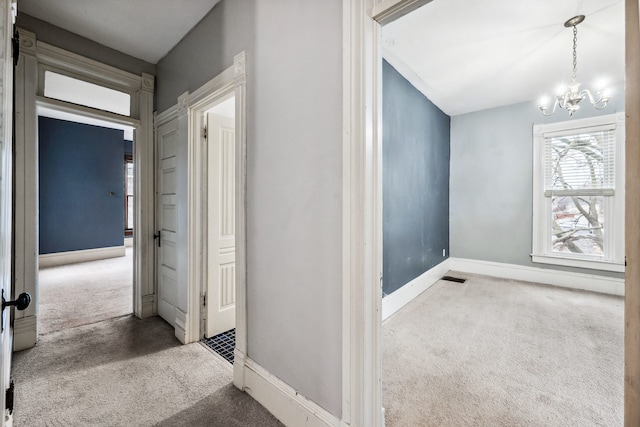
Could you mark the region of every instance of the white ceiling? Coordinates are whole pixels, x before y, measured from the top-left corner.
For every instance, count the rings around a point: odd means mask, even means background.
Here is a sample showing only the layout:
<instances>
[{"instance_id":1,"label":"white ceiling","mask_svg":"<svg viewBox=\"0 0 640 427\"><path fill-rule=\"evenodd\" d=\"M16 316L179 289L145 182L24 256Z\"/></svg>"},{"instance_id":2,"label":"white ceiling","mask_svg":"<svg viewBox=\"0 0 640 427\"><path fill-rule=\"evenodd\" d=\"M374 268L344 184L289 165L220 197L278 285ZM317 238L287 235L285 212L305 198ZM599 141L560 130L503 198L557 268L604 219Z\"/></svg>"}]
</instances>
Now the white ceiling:
<instances>
[{"instance_id":1,"label":"white ceiling","mask_svg":"<svg viewBox=\"0 0 640 427\"><path fill-rule=\"evenodd\" d=\"M578 82L591 89L599 79L614 83L624 81L624 0L475 0L435 0L421 8L384 27L382 31L383 56L446 114L455 115L521 102L540 99L542 95L553 97L559 85L571 82L573 29L564 27L564 21L581 13L587 17L578 27ZM622 92L611 96L625 96Z\"/></svg>"},{"instance_id":2,"label":"white ceiling","mask_svg":"<svg viewBox=\"0 0 640 427\"><path fill-rule=\"evenodd\" d=\"M167 54L220 0L159 1L155 0L110 0L106 1L68 0L18 0L18 11L22 12L119 51L154 64Z\"/></svg>"},{"instance_id":3,"label":"white ceiling","mask_svg":"<svg viewBox=\"0 0 640 427\"><path fill-rule=\"evenodd\" d=\"M214 114L227 118L231 119L235 119L235 97L233 96L228 99L220 103L215 106L207 112Z\"/></svg>"}]
</instances>

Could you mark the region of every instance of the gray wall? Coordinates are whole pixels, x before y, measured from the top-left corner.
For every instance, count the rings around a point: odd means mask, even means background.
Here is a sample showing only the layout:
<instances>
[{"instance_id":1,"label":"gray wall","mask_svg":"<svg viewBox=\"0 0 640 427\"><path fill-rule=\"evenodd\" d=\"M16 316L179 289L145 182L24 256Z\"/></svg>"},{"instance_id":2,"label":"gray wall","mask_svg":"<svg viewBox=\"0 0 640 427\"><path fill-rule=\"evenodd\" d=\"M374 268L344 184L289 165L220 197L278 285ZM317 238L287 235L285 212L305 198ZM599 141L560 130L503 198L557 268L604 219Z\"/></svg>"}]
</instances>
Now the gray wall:
<instances>
[{"instance_id":1,"label":"gray wall","mask_svg":"<svg viewBox=\"0 0 640 427\"><path fill-rule=\"evenodd\" d=\"M50 118L40 116L38 120L39 238L39 254L45 254L119 246L123 245L124 216L123 193L124 185L123 164L124 156L123 131Z\"/></svg>"},{"instance_id":2,"label":"gray wall","mask_svg":"<svg viewBox=\"0 0 640 427\"><path fill-rule=\"evenodd\" d=\"M618 277L623 277L623 274L568 268L531 262L530 254L532 250L533 176L533 145L532 128L534 124L550 123L569 120L568 114L562 110L549 117L543 117L535 102L526 102L452 117L451 125L450 232L451 257L465 258ZM606 110L598 111L587 105L583 106L574 117L576 119L624 111L624 86L619 85L614 92L612 100Z\"/></svg>"},{"instance_id":3,"label":"gray wall","mask_svg":"<svg viewBox=\"0 0 640 427\"><path fill-rule=\"evenodd\" d=\"M157 112L161 112L175 104L177 97L186 91L194 91L215 76L233 64L233 57L244 50L253 53L256 35L255 24L255 0L234 0L220 2L157 64L156 99ZM253 58L249 56L247 66L248 70L252 70Z\"/></svg>"},{"instance_id":4,"label":"gray wall","mask_svg":"<svg viewBox=\"0 0 640 427\"><path fill-rule=\"evenodd\" d=\"M176 97L187 90L192 91L232 64L233 57L242 50L247 50L247 245L248 355L273 374L336 416L341 416L342 242L342 2L338 0L297 1L293 0L222 0L157 66L158 110L162 111L176 103Z\"/></svg>"},{"instance_id":5,"label":"gray wall","mask_svg":"<svg viewBox=\"0 0 640 427\"><path fill-rule=\"evenodd\" d=\"M449 254L449 185L450 117L444 113L415 88L387 62L383 60L382 131L383 158L382 162L383 210L383 293L390 294L447 258Z\"/></svg>"},{"instance_id":6,"label":"gray wall","mask_svg":"<svg viewBox=\"0 0 640 427\"><path fill-rule=\"evenodd\" d=\"M142 72L155 75L155 65L146 62L100 44L68 31L23 13L19 12L17 18L17 26L36 33L38 40L106 64L107 64L140 76ZM20 2L17 3L19 8Z\"/></svg>"}]
</instances>

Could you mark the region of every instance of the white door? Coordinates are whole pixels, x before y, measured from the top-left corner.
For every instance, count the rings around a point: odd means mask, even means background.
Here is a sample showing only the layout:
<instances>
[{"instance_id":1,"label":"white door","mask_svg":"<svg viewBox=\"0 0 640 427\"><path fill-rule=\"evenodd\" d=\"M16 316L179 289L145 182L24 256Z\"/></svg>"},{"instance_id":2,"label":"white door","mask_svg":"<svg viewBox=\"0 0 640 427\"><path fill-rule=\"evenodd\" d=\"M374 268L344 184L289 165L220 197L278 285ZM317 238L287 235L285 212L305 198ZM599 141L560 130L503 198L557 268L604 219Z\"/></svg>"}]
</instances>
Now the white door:
<instances>
[{"instance_id":1,"label":"white door","mask_svg":"<svg viewBox=\"0 0 640 427\"><path fill-rule=\"evenodd\" d=\"M11 264L12 260L11 247L12 191L12 146L12 128L13 66L11 56L12 17L10 0L1 0L0 5L0 32L1 48L5 53L0 61L0 95L2 111L0 123L0 288L5 299L12 300L11 273ZM2 330L0 334L0 346L1 350L0 359L0 407L2 411L0 426L8 426L12 424L12 416L6 408L6 392L10 384L12 342L11 317L9 307L1 312Z\"/></svg>"},{"instance_id":2,"label":"white door","mask_svg":"<svg viewBox=\"0 0 640 427\"><path fill-rule=\"evenodd\" d=\"M234 119L227 118L211 113L207 113L207 142L208 164L207 171L208 179L207 258L206 327L205 336L210 337L235 328L235 126Z\"/></svg>"},{"instance_id":3,"label":"white door","mask_svg":"<svg viewBox=\"0 0 640 427\"><path fill-rule=\"evenodd\" d=\"M156 251L158 294L158 314L175 328L176 312L178 304L178 289L176 267L177 256L176 251L176 186L177 144L177 119L158 127L156 138L156 230L155 237Z\"/></svg>"}]
</instances>

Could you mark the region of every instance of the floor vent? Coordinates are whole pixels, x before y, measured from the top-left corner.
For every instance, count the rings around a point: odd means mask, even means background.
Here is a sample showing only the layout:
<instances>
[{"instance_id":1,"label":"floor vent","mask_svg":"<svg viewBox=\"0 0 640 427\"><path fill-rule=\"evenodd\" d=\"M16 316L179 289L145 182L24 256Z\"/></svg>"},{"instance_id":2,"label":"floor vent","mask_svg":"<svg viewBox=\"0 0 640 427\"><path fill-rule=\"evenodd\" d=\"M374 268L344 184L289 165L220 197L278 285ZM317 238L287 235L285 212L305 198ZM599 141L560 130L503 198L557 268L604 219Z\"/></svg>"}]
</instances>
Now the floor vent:
<instances>
[{"instance_id":1,"label":"floor vent","mask_svg":"<svg viewBox=\"0 0 640 427\"><path fill-rule=\"evenodd\" d=\"M459 283L465 283L466 281L466 279L459 278L450 276L444 276L440 279L442 280L454 282Z\"/></svg>"},{"instance_id":2,"label":"floor vent","mask_svg":"<svg viewBox=\"0 0 640 427\"><path fill-rule=\"evenodd\" d=\"M235 329L230 330L214 336L210 338L206 338L201 341L215 352L232 364L234 360L235 336Z\"/></svg>"}]
</instances>

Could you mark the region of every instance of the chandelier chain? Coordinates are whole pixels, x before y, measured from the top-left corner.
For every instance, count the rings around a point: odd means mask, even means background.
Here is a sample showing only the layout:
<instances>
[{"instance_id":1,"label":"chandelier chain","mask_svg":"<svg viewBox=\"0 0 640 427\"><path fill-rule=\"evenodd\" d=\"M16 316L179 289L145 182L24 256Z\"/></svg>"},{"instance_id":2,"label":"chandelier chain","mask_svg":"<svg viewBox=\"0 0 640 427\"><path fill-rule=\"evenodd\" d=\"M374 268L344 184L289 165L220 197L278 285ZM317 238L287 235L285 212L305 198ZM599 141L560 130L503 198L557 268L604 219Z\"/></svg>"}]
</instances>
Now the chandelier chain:
<instances>
[{"instance_id":1,"label":"chandelier chain","mask_svg":"<svg viewBox=\"0 0 640 427\"><path fill-rule=\"evenodd\" d=\"M573 27L573 71L572 78L574 83L575 83L577 74L577 27L575 24Z\"/></svg>"}]
</instances>

